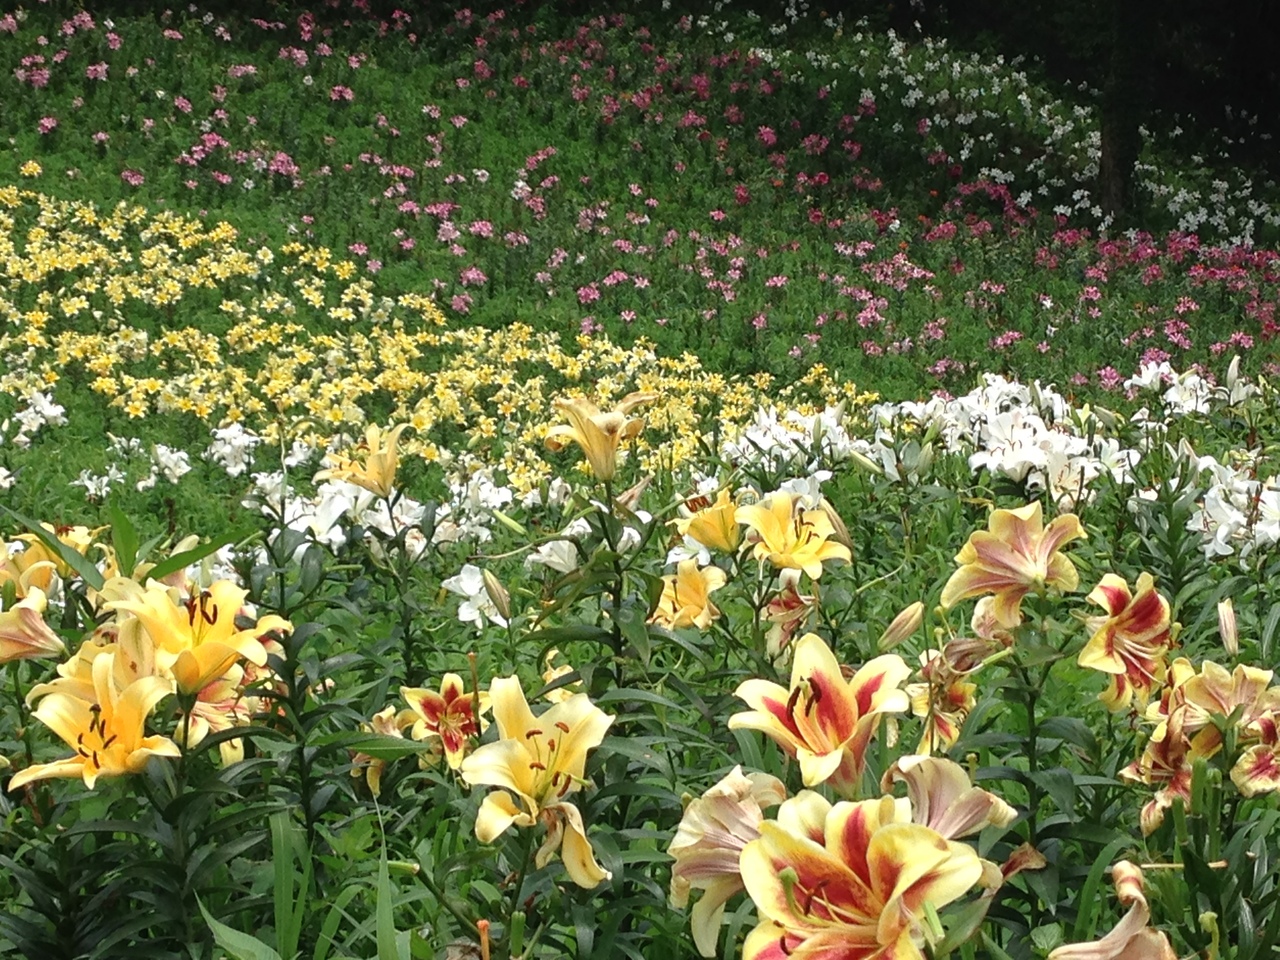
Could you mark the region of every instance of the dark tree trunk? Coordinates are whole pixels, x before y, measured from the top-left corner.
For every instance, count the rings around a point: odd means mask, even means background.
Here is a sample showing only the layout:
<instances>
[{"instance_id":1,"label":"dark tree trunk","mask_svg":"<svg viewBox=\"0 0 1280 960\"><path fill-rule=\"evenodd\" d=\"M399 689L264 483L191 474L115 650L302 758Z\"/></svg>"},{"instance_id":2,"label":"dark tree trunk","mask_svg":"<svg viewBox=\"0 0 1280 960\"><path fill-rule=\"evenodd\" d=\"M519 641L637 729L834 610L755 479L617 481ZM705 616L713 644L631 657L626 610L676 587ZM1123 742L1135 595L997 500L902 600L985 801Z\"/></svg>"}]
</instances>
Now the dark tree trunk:
<instances>
[{"instance_id":1,"label":"dark tree trunk","mask_svg":"<svg viewBox=\"0 0 1280 960\"><path fill-rule=\"evenodd\" d=\"M1141 149L1140 125L1145 113L1145 87L1147 74L1144 49L1151 39L1146 34L1148 4L1142 0L1109 0L1110 38L1110 62L1101 105L1101 155L1099 175L1102 210L1117 220L1134 211L1136 200L1133 171Z\"/></svg>"}]
</instances>

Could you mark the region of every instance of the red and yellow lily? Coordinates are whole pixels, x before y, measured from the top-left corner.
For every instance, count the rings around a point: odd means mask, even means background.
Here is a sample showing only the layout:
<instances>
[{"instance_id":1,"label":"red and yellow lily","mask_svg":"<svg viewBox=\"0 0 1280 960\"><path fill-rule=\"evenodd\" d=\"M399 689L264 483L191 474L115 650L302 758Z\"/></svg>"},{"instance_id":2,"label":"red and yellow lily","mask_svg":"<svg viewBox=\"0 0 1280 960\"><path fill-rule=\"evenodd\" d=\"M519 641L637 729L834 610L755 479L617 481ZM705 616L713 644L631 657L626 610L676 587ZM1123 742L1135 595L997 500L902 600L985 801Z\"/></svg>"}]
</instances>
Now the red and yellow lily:
<instances>
[{"instance_id":1,"label":"red and yellow lily","mask_svg":"<svg viewBox=\"0 0 1280 960\"><path fill-rule=\"evenodd\" d=\"M1099 697L1112 712L1124 710L1136 699L1140 708L1145 708L1153 687L1163 683L1166 673L1165 657L1171 642L1171 616L1169 603L1155 588L1152 576L1144 571L1138 578L1136 592L1131 592L1125 579L1113 574L1106 574L1087 598L1107 610L1107 615L1088 618L1086 623L1093 635L1078 657L1079 665L1111 675L1110 685Z\"/></svg>"},{"instance_id":2,"label":"red and yellow lily","mask_svg":"<svg viewBox=\"0 0 1280 960\"><path fill-rule=\"evenodd\" d=\"M817 837L817 823L795 833L783 825L798 818L783 816L790 801L780 810L778 822L763 822L759 839L747 845L741 856L741 870L747 888L762 918L747 937L742 960L786 960L791 957L831 960L923 960L922 946L932 938L926 916L966 894L983 876L983 865L972 848L946 839L928 827L906 821L905 805L885 796L877 800L839 803L827 810ZM819 811L824 802L819 797L811 812Z\"/></svg>"},{"instance_id":3,"label":"red and yellow lily","mask_svg":"<svg viewBox=\"0 0 1280 960\"><path fill-rule=\"evenodd\" d=\"M856 795L863 770L866 749L884 715L905 713L911 702L901 686L911 672L900 656L888 653L870 661L847 680L830 647L816 634L806 634L794 646L790 689L762 679L751 679L742 683L734 693L753 709L730 717L729 729L757 729L769 735L788 753L797 757L805 787L827 782L846 795Z\"/></svg>"},{"instance_id":4,"label":"red and yellow lily","mask_svg":"<svg viewBox=\"0 0 1280 960\"><path fill-rule=\"evenodd\" d=\"M487 725L482 715L489 709L489 695L484 693L474 695L465 690L462 678L458 674L449 673L444 675L438 692L423 688L400 687L400 695L414 715L411 734L413 739L420 741L433 737L441 741L446 761L450 769L458 770L472 741L479 737Z\"/></svg>"}]
</instances>

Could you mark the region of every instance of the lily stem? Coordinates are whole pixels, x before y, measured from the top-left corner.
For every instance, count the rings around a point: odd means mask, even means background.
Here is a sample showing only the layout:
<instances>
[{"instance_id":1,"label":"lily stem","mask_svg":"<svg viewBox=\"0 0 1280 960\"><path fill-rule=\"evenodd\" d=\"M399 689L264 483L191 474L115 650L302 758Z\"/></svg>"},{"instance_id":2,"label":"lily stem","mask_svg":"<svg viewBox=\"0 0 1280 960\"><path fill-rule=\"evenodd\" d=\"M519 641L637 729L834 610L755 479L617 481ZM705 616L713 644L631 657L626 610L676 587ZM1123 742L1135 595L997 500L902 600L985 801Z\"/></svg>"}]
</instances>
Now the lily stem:
<instances>
[{"instance_id":1,"label":"lily stem","mask_svg":"<svg viewBox=\"0 0 1280 960\"><path fill-rule=\"evenodd\" d=\"M509 940L511 933L514 916L520 908L520 897L532 855L534 833L533 828L525 829L525 835L521 842L521 861L512 888L511 903L506 916L505 935Z\"/></svg>"}]
</instances>

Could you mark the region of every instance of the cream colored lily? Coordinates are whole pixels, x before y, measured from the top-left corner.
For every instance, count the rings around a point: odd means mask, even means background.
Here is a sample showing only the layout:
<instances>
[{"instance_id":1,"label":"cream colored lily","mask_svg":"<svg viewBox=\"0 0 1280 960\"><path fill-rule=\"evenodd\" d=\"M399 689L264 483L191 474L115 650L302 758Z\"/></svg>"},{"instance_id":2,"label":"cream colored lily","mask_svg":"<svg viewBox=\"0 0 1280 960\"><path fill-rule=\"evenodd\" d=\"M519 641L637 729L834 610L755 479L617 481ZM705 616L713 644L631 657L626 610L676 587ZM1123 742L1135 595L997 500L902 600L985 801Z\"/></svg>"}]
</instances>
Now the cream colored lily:
<instances>
[{"instance_id":1,"label":"cream colored lily","mask_svg":"<svg viewBox=\"0 0 1280 960\"><path fill-rule=\"evenodd\" d=\"M1100 940L1060 946L1050 952L1048 960L1176 960L1177 956L1165 934L1150 927L1150 910L1144 894L1144 880L1142 870L1130 861L1119 861L1111 870L1118 901L1130 909L1117 925Z\"/></svg>"},{"instance_id":2,"label":"cream colored lily","mask_svg":"<svg viewBox=\"0 0 1280 960\"><path fill-rule=\"evenodd\" d=\"M763 773L744 774L739 765L700 797L689 802L667 852L675 861L672 870L670 902L678 909L684 909L694 888L703 892L691 912L691 928L698 951L703 957L715 957L726 902L735 894L745 889L740 872L740 854L747 844L759 837L764 809L782 803L786 798L785 786L777 778Z\"/></svg>"},{"instance_id":3,"label":"cream colored lily","mask_svg":"<svg viewBox=\"0 0 1280 960\"><path fill-rule=\"evenodd\" d=\"M571 440L581 448L596 478L605 482L611 482L617 474L617 454L620 441L636 437L644 429L644 419L628 417L639 406L652 402L658 398L656 393L638 391L629 394L611 411L603 412L593 403L585 399L557 399L553 405L570 421L568 425L557 425L550 428L545 437L546 446L554 452L560 452Z\"/></svg>"},{"instance_id":4,"label":"cream colored lily","mask_svg":"<svg viewBox=\"0 0 1280 960\"><path fill-rule=\"evenodd\" d=\"M139 773L153 756L178 757L181 751L173 741L163 736L144 736L145 721L159 701L173 692L172 684L161 677L142 677L121 690L113 680L113 653L96 656L92 662L93 701L61 692L52 692L43 697L33 714L76 751L73 756L48 763L31 765L14 775L8 788L13 790L36 780L52 778L81 778L91 790L99 777Z\"/></svg>"},{"instance_id":5,"label":"cream colored lily","mask_svg":"<svg viewBox=\"0 0 1280 960\"><path fill-rule=\"evenodd\" d=\"M409 425L402 423L386 431L376 425L369 425L366 429L364 441L359 445L359 452L364 454L363 461L334 454L327 454L326 459L330 466L318 472L313 479L318 483L330 479L348 482L370 491L380 498L387 499L391 497L399 462L398 443L400 436Z\"/></svg>"},{"instance_id":6,"label":"cream colored lily","mask_svg":"<svg viewBox=\"0 0 1280 960\"><path fill-rule=\"evenodd\" d=\"M961 600L990 594L994 596L992 611L999 626L1015 628L1021 621L1020 602L1029 593L1049 586L1068 593L1078 587L1078 574L1072 562L1058 551L1065 543L1087 536L1077 517L1071 513L1058 516L1045 529L1040 503L1036 502L1014 510L998 509L991 512L987 530L975 531L955 558L958 567L942 590L941 607L948 609Z\"/></svg>"},{"instance_id":7,"label":"cream colored lily","mask_svg":"<svg viewBox=\"0 0 1280 960\"><path fill-rule=\"evenodd\" d=\"M6 609L0 610L0 664L23 659L33 659L58 656L66 651L62 641L48 626L42 617L47 604L44 592L35 586L27 588L25 597Z\"/></svg>"},{"instance_id":8,"label":"cream colored lily","mask_svg":"<svg viewBox=\"0 0 1280 960\"><path fill-rule=\"evenodd\" d=\"M547 837L534 858L540 869L560 850L569 877L580 886L591 889L612 875L597 864L578 807L563 799L583 786L587 752L600 744L614 718L593 705L585 694L576 694L534 717L517 677L495 678L490 687L491 705L500 740L481 746L461 762L461 778L470 785L487 785L501 788L489 794L482 803L476 822L476 835L481 842L490 843L512 826L531 827L541 819L547 827Z\"/></svg>"}]
</instances>

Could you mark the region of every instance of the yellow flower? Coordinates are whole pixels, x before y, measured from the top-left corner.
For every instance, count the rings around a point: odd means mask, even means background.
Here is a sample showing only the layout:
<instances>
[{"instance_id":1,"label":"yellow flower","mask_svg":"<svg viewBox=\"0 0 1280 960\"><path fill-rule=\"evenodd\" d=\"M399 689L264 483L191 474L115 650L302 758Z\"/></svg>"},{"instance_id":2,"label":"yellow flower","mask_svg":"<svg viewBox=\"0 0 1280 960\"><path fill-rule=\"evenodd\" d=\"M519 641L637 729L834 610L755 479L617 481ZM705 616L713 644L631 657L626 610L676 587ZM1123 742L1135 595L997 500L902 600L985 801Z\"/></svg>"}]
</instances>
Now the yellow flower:
<instances>
[{"instance_id":1,"label":"yellow flower","mask_svg":"<svg viewBox=\"0 0 1280 960\"><path fill-rule=\"evenodd\" d=\"M1107 610L1108 616L1089 617L1085 622L1094 635L1078 656L1078 664L1111 675L1111 682L1100 698L1113 713L1127 708L1136 697L1140 708L1146 708L1153 687L1163 683L1166 673L1165 655L1171 643L1171 611L1169 602L1155 590L1153 576L1144 571L1139 577L1135 591L1131 592L1125 580L1114 574L1106 574L1087 598Z\"/></svg>"},{"instance_id":2,"label":"yellow flower","mask_svg":"<svg viewBox=\"0 0 1280 960\"><path fill-rule=\"evenodd\" d=\"M19 170L21 176L29 178L38 178L42 173L42 167L36 160L28 160L22 164Z\"/></svg>"},{"instance_id":3,"label":"yellow flower","mask_svg":"<svg viewBox=\"0 0 1280 960\"><path fill-rule=\"evenodd\" d=\"M316 482L332 479L348 482L361 487L384 499L390 498L399 461L397 446L400 435L409 424L401 424L385 431L375 425L367 426L365 439L360 446L367 452L363 466L358 460L329 454L326 459L332 466L317 473L314 478Z\"/></svg>"},{"instance_id":4,"label":"yellow flower","mask_svg":"<svg viewBox=\"0 0 1280 960\"><path fill-rule=\"evenodd\" d=\"M794 508L791 493L780 491L771 495L765 503L736 508L735 521L749 525L758 537L753 554L758 561L767 560L778 568L802 570L814 580L821 576L823 561L833 559L851 560L851 552L847 546L828 540L835 532L828 514L821 509L807 510L800 506Z\"/></svg>"},{"instance_id":5,"label":"yellow flower","mask_svg":"<svg viewBox=\"0 0 1280 960\"><path fill-rule=\"evenodd\" d=\"M33 714L77 752L73 756L49 763L32 765L18 772L10 781L10 791L39 779L80 777L91 790L100 776L117 776L141 771L152 756L180 756L179 748L172 740L161 736L144 736L145 720L159 701L172 692L171 683L159 677L141 677L120 690L113 679L113 654L101 654L92 661L93 700L87 700L58 690L45 695Z\"/></svg>"},{"instance_id":6,"label":"yellow flower","mask_svg":"<svg viewBox=\"0 0 1280 960\"><path fill-rule=\"evenodd\" d=\"M709 600L709 594L725 585L726 577L724 571L714 566L698 569L696 557L679 563L676 574L663 577L664 589L656 609L649 622L672 628L694 626L705 630L715 618L719 618L720 612Z\"/></svg>"},{"instance_id":7,"label":"yellow flower","mask_svg":"<svg viewBox=\"0 0 1280 960\"><path fill-rule=\"evenodd\" d=\"M225 674L230 667L242 658L257 666L264 666L268 654L259 638L271 630L289 632L293 626L276 614L260 618L252 629L238 629L236 621L247 593L228 580L221 580L182 603L174 603L167 588L152 586L140 598L111 601L105 605L108 609L132 614L137 617L155 644L162 667L171 671L181 692L196 693Z\"/></svg>"},{"instance_id":8,"label":"yellow flower","mask_svg":"<svg viewBox=\"0 0 1280 960\"><path fill-rule=\"evenodd\" d=\"M531 827L541 818L549 832L534 860L538 868L544 867L563 845L562 859L573 882L590 889L612 875L597 864L578 808L563 799L584 784L586 753L600 744L614 718L593 705L584 693L556 704L536 718L531 712L517 677L495 679L489 688L493 714L500 740L481 746L461 763L461 777L467 784L502 787L486 796L477 817L476 834L480 842L490 843L513 825Z\"/></svg>"},{"instance_id":9,"label":"yellow flower","mask_svg":"<svg viewBox=\"0 0 1280 960\"><path fill-rule=\"evenodd\" d=\"M1058 552L1064 544L1087 535L1075 514L1061 514L1044 529L1040 503L1036 502L1014 510L999 509L992 511L987 530L975 531L955 558L959 567L944 586L940 603L946 609L963 599L994 594L993 615L1000 626L1015 628L1021 621L1020 602L1026 594L1049 586L1068 593L1078 587L1078 574L1070 559Z\"/></svg>"},{"instance_id":10,"label":"yellow flower","mask_svg":"<svg viewBox=\"0 0 1280 960\"><path fill-rule=\"evenodd\" d=\"M644 420L639 418L627 419L634 408L658 400L656 393L634 392L624 397L615 409L604 413L593 403L584 399L557 399L553 406L568 418L570 424L553 426L546 434L545 445L554 452L561 451L569 440L577 443L586 457L593 473L601 481L609 482L616 476L618 447L621 440L634 438L644 429Z\"/></svg>"},{"instance_id":11,"label":"yellow flower","mask_svg":"<svg viewBox=\"0 0 1280 960\"><path fill-rule=\"evenodd\" d=\"M714 503L685 519L673 521L680 535L689 537L709 549L731 554L736 551L741 540L740 524L735 517L737 509L728 489L722 489Z\"/></svg>"}]
</instances>

